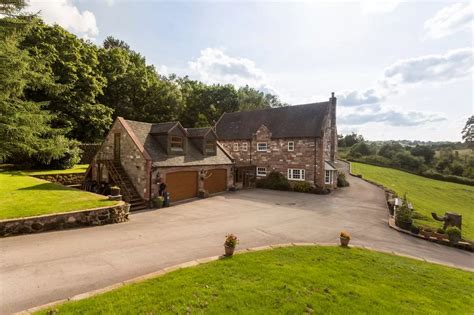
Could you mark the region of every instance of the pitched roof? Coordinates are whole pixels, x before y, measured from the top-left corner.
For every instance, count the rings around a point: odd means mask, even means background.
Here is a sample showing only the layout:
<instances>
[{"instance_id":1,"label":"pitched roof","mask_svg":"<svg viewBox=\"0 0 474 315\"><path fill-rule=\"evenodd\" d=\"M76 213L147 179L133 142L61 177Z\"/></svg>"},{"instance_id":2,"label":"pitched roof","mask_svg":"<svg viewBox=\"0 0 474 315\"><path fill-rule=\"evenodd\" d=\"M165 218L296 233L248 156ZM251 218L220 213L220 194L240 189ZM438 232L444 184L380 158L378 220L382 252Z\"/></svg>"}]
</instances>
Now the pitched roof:
<instances>
[{"instance_id":1,"label":"pitched roof","mask_svg":"<svg viewBox=\"0 0 474 315\"><path fill-rule=\"evenodd\" d=\"M177 122L167 122L163 123L156 123L152 124L151 131L149 132L156 134L161 134L169 132L170 130L178 124L180 124Z\"/></svg>"},{"instance_id":2,"label":"pitched roof","mask_svg":"<svg viewBox=\"0 0 474 315\"><path fill-rule=\"evenodd\" d=\"M188 132L188 137L194 138L203 137L210 131L211 131L211 128L209 127L205 127L203 128L186 128L187 134Z\"/></svg>"},{"instance_id":3,"label":"pitched roof","mask_svg":"<svg viewBox=\"0 0 474 315\"><path fill-rule=\"evenodd\" d=\"M301 105L297 105L259 110L229 113L223 114L216 125L216 132L220 140L251 139L254 133L264 124L272 134L272 138L311 137L320 137L325 117L329 114L329 110L330 102L314 103Z\"/></svg>"},{"instance_id":4,"label":"pitched roof","mask_svg":"<svg viewBox=\"0 0 474 315\"><path fill-rule=\"evenodd\" d=\"M169 130L178 123L173 123L172 127L168 126L163 127L163 125L172 123L164 123L156 124L127 120L126 121L138 140L143 146L150 156L154 166L181 166L204 165L213 165L232 164L232 161L220 146L217 146L217 150L216 155L210 156L204 155L190 140L188 143L186 155L168 155L163 147L159 143L153 134L156 134L156 129L164 130L169 127Z\"/></svg>"}]
</instances>

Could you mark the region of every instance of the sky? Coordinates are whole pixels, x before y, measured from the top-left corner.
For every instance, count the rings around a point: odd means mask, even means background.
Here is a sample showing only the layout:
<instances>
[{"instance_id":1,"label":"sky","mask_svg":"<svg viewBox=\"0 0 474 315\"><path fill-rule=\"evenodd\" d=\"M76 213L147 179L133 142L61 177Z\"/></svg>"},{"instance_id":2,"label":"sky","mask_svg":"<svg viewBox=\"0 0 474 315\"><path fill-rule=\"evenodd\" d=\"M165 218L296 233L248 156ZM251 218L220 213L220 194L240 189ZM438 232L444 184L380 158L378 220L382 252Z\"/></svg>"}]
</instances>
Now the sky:
<instances>
[{"instance_id":1,"label":"sky","mask_svg":"<svg viewBox=\"0 0 474 315\"><path fill-rule=\"evenodd\" d=\"M401 1L397 0L331 1L150 1L112 0L29 0L30 10L39 13L48 24L56 23L81 37L100 45L107 36L111 35L128 43L132 49L141 53L163 75L174 73L210 83L230 83L238 86L247 85L278 95L282 101L292 105L326 101L334 91L338 99L337 116L338 132L344 134L356 132L371 140L440 140L460 141L462 129L468 117L473 114L474 22L474 1Z\"/></svg>"}]
</instances>

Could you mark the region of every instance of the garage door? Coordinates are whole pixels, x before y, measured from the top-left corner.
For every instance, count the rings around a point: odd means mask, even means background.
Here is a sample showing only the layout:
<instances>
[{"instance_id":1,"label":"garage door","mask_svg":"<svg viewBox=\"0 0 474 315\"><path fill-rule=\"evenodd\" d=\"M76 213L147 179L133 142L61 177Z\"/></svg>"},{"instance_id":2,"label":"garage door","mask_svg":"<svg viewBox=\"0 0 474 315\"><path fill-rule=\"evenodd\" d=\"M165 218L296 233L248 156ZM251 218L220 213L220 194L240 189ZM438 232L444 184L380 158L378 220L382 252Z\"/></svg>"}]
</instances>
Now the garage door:
<instances>
[{"instance_id":1,"label":"garage door","mask_svg":"<svg viewBox=\"0 0 474 315\"><path fill-rule=\"evenodd\" d=\"M171 201L176 201L196 197L198 192L198 176L197 172L193 171L184 171L171 173L166 174L166 179L167 191L170 193Z\"/></svg>"},{"instance_id":2,"label":"garage door","mask_svg":"<svg viewBox=\"0 0 474 315\"><path fill-rule=\"evenodd\" d=\"M211 194L219 192L224 191L227 189L227 170L225 169L215 169L213 170L209 170L206 178L204 182L204 188Z\"/></svg>"}]
</instances>

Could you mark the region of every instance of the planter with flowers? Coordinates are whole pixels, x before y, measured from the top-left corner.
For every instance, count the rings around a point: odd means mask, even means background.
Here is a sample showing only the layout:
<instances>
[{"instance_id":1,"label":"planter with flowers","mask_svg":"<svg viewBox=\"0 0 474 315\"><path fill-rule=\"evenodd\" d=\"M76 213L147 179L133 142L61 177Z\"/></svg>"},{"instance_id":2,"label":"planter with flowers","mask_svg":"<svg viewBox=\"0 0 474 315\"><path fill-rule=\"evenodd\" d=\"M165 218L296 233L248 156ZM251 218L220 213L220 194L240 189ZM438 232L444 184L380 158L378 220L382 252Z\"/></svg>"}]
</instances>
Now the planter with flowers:
<instances>
[{"instance_id":1,"label":"planter with flowers","mask_svg":"<svg viewBox=\"0 0 474 315\"><path fill-rule=\"evenodd\" d=\"M451 226L446 229L446 234L448 235L449 241L451 245L454 245L460 242L461 240L461 231L458 227L454 226Z\"/></svg>"},{"instance_id":2,"label":"planter with flowers","mask_svg":"<svg viewBox=\"0 0 474 315\"><path fill-rule=\"evenodd\" d=\"M234 253L235 248L239 242L238 238L234 235L232 234L230 234L226 236L226 239L224 244L225 252L225 256L232 256Z\"/></svg>"},{"instance_id":3,"label":"planter with flowers","mask_svg":"<svg viewBox=\"0 0 474 315\"><path fill-rule=\"evenodd\" d=\"M340 240L341 246L345 246L344 247L348 246L348 245L350 241L351 237L349 233L345 231L342 231L340 234Z\"/></svg>"}]
</instances>

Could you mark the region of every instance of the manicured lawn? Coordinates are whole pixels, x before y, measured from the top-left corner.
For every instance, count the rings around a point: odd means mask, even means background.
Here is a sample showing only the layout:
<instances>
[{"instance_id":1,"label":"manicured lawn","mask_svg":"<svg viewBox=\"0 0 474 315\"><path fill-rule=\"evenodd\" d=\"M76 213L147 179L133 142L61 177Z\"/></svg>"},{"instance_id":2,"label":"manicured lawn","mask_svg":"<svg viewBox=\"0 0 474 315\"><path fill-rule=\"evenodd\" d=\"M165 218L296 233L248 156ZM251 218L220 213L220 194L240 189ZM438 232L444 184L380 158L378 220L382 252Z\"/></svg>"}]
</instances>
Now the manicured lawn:
<instances>
[{"instance_id":1,"label":"manicured lawn","mask_svg":"<svg viewBox=\"0 0 474 315\"><path fill-rule=\"evenodd\" d=\"M95 297L54 307L61 314L161 314L165 313L182 314L190 313L221 314L300 314L313 312L317 314L468 314L474 309L474 273L459 270L387 254L352 248L302 246L243 254L191 268L182 269L163 276L121 288Z\"/></svg>"},{"instance_id":2,"label":"manicured lawn","mask_svg":"<svg viewBox=\"0 0 474 315\"><path fill-rule=\"evenodd\" d=\"M74 166L72 167L74 168L63 170L34 170L22 171L23 174L28 175L40 175L61 174L65 174L80 173L84 173L86 172L89 165L90 164L78 164Z\"/></svg>"},{"instance_id":3,"label":"manicured lawn","mask_svg":"<svg viewBox=\"0 0 474 315\"><path fill-rule=\"evenodd\" d=\"M106 206L115 204L116 202L107 200L107 197L90 193L56 184L45 181L24 175L20 172L6 171L0 172L0 219L5 219L31 216L92 208Z\"/></svg>"},{"instance_id":4,"label":"manicured lawn","mask_svg":"<svg viewBox=\"0 0 474 315\"><path fill-rule=\"evenodd\" d=\"M445 212L455 212L463 215L463 224L462 229L464 238L474 240L474 187L470 186L430 179L394 169L375 166L359 163L351 162L352 168L352 172L356 174L362 174L364 178L374 181L392 189L400 195L407 193L408 198L412 203L416 211L428 217L428 220L416 220L418 224L435 227L441 227L443 223L434 220L431 216L431 212L436 212L440 215L444 215Z\"/></svg>"}]
</instances>

